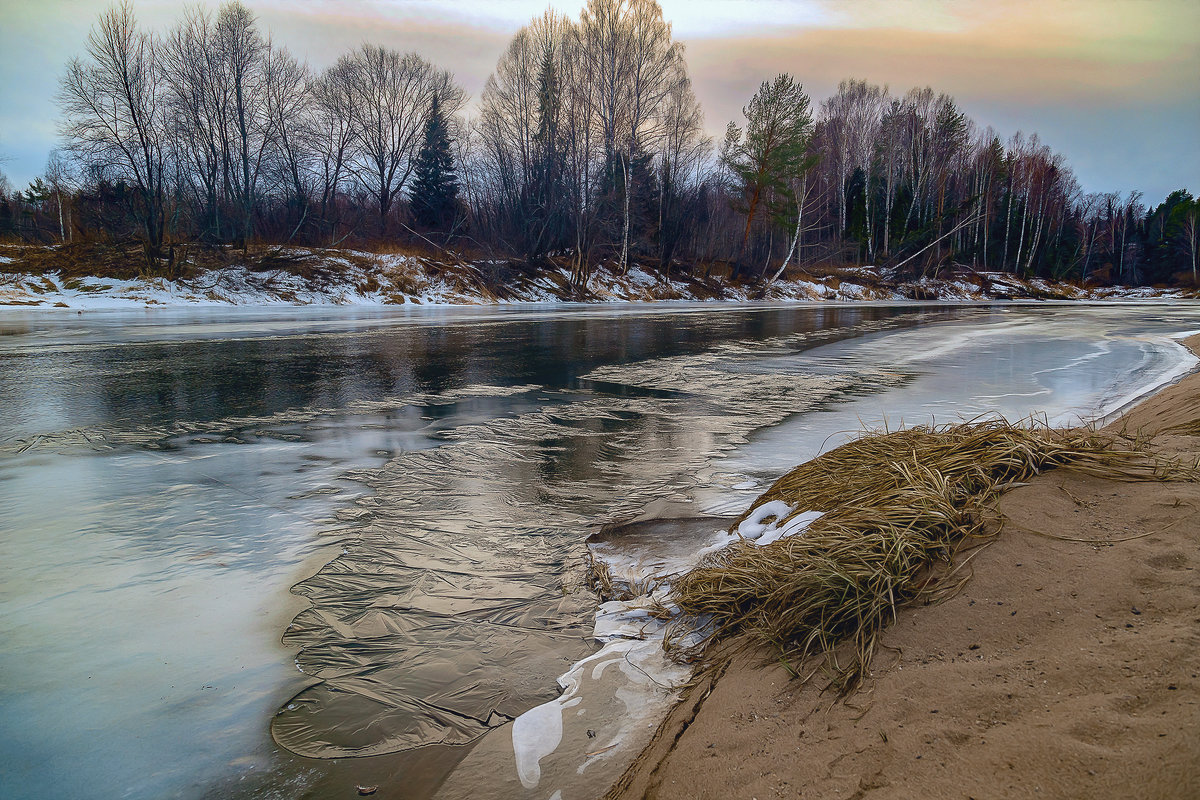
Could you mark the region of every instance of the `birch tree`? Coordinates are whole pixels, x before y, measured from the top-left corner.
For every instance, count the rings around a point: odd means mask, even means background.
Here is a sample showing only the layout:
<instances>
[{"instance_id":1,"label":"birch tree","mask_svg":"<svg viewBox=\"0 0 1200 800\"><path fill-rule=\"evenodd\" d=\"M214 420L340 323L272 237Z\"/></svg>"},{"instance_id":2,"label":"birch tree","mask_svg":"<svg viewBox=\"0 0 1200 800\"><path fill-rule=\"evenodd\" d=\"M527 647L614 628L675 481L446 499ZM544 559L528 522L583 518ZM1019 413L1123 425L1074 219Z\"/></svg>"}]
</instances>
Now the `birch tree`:
<instances>
[{"instance_id":1,"label":"birch tree","mask_svg":"<svg viewBox=\"0 0 1200 800\"><path fill-rule=\"evenodd\" d=\"M590 96L595 103L595 118L600 126L611 182L621 186L622 223L618 272L628 269L631 221L632 163L635 154L656 148L663 131L661 124L666 101L675 86L686 77L682 45L673 41L671 25L664 20L661 8L655 0L589 0L579 22L580 55L586 65L586 76L596 84Z\"/></svg>"},{"instance_id":2,"label":"birch tree","mask_svg":"<svg viewBox=\"0 0 1200 800\"><path fill-rule=\"evenodd\" d=\"M74 192L74 180L70 164L58 149L52 150L48 158L45 170L46 183L55 202L60 243L71 239L71 207L68 199Z\"/></svg>"},{"instance_id":3,"label":"birch tree","mask_svg":"<svg viewBox=\"0 0 1200 800\"><path fill-rule=\"evenodd\" d=\"M1200 208L1197 207L1200 203L1193 201L1191 208L1183 217L1182 224L1183 241L1190 256L1192 284L1197 286L1197 254L1200 243Z\"/></svg>"}]
</instances>

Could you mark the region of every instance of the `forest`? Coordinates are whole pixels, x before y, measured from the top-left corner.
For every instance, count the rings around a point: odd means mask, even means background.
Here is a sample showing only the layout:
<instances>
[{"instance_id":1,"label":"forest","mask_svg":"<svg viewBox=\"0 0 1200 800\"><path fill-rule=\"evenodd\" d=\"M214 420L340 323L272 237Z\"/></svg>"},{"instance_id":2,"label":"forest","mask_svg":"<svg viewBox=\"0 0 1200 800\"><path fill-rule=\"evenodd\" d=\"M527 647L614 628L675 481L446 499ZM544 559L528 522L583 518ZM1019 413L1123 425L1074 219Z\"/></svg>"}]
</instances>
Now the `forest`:
<instances>
[{"instance_id":1,"label":"forest","mask_svg":"<svg viewBox=\"0 0 1200 800\"><path fill-rule=\"evenodd\" d=\"M903 92L849 78L829 97L814 103L797 75L768 76L720 137L710 138L688 74L685 51L655 0L589 0L576 21L548 10L512 37L478 99L472 103L451 72L419 56L368 42L316 70L273 41L247 8L235 0L213 11L193 6L164 32L141 28L129 3L114 6L98 18L83 54L64 65L58 97L61 139L40 177L21 190L0 177L0 241L40 244L134 243L145 272L171 276L181 247L225 252L273 246L413 251L457 261L503 262L523 271L569 267L574 284L584 286L599 264L621 273L634 264L660 273L766 283L792 269L869 265L918 276L951 266L1102 284L1196 284L1199 201L1181 188L1153 206L1138 192L1084 193L1065 159L1032 134L1004 134L977 124L947 95L923 86Z\"/></svg>"}]
</instances>

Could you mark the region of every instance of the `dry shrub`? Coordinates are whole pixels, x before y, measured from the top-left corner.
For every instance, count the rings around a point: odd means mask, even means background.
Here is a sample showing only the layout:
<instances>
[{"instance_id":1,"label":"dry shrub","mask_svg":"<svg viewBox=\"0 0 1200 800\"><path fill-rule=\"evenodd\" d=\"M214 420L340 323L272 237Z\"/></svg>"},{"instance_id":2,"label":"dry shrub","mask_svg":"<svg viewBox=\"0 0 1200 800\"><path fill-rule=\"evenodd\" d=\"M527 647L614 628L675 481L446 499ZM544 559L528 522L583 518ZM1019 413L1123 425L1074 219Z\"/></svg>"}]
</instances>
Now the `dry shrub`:
<instances>
[{"instance_id":1,"label":"dry shrub","mask_svg":"<svg viewBox=\"0 0 1200 800\"><path fill-rule=\"evenodd\" d=\"M953 563L954 554L989 539L984 526L986 508L1000 493L1050 468L1064 467L1121 480L1200 479L1200 469L1151 457L1142 443L1085 430L1058 431L1030 422L1020 425L995 420L938 427L924 427L866 435L803 464L780 478L752 506L779 499L796 509L790 516L809 510L825 512L803 533L761 547L742 540L716 553L676 583L672 593L683 614L668 638L668 646L681 656L696 656L713 640L744 631L791 659L824 656L840 694L856 689L869 668L879 634L903 605L939 599L962 585ZM694 641L703 633L701 646L688 648L681 643ZM851 654L839 664L834 652Z\"/></svg>"}]
</instances>

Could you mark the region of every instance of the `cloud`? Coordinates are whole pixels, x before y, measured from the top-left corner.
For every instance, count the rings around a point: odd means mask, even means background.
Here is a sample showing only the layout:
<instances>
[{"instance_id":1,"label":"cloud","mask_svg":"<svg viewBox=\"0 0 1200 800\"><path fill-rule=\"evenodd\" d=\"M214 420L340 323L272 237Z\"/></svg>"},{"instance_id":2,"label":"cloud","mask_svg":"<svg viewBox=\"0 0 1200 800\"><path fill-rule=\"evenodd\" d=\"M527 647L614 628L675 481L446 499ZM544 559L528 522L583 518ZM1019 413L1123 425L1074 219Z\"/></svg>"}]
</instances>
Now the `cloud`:
<instances>
[{"instance_id":1,"label":"cloud","mask_svg":"<svg viewBox=\"0 0 1200 800\"><path fill-rule=\"evenodd\" d=\"M694 83L711 131L719 134L763 81L784 70L798 77L817 101L835 92L838 82L851 76L890 86L895 93L926 85L952 95L980 125L993 125L1004 134L1035 131L1073 162L1087 188L1139 187L1153 197L1182 182L1200 190L1194 138L1200 123L1200 4L1192 0L778 0L661 0L665 15L686 45ZM451 71L476 100L511 34L550 5L576 19L584 0L246 0L275 41L320 69L365 40L416 52ZM0 149L15 157L4 169L21 184L39 172L53 143L56 79L67 59L84 51L87 30L111 0L40 0L36 3L10 3L0 34ZM180 4L166 0L136 0L135 11L148 28L163 31L180 17Z\"/></svg>"},{"instance_id":2,"label":"cloud","mask_svg":"<svg viewBox=\"0 0 1200 800\"><path fill-rule=\"evenodd\" d=\"M1041 133L1043 140L1066 155L1086 189L1143 188L1152 199L1181 185L1200 186L1200 167L1194 145L1195 130L1200 126L1200 46L1188 31L1188 20L1200 21L1200 5L1112 3L1088 4L1055 3L933 4L863 2L838 5L859 11L821 27L776 28L766 34L703 38L688 43L689 66L711 132L719 132L727 121L741 119L741 109L761 82L780 72L789 72L804 84L816 103L835 92L839 81L852 77L889 86L895 95L923 85L948 94L981 126L993 125L1004 137L1018 130Z\"/></svg>"}]
</instances>

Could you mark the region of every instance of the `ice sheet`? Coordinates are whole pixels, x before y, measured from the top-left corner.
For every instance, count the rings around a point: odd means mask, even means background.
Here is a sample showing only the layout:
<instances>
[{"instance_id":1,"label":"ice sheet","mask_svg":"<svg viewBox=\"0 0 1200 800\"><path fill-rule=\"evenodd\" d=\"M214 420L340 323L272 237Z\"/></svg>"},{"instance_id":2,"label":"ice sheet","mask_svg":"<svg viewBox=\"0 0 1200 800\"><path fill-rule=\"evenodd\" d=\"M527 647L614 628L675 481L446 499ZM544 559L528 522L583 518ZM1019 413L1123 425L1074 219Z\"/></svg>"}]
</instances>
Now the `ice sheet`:
<instances>
[{"instance_id":1,"label":"ice sheet","mask_svg":"<svg viewBox=\"0 0 1200 800\"><path fill-rule=\"evenodd\" d=\"M1094 414L1186 370L1192 362L1166 335L1199 327L1194 304L964 309L655 307L384 311L374 309L180 312L0 313L0 517L9 536L1 544L5 744L18 786L4 785L6 797L41 797L49 775L61 790L157 798L196 784L234 786L289 761L264 748L265 717L283 704L279 723L324 756L387 751L415 743L510 736L499 762L520 791L508 719L558 696L556 679L597 646L592 638L645 644L632 662L652 654L648 609L628 609L599 621L583 584L583 536L604 521L623 519L664 498L702 513L738 514L779 474L864 424L944 421L993 409L1012 415L1040 410L1059 420ZM591 715L580 730L573 706L563 717L563 744L538 762L544 799L550 782L570 798L568 772L599 783L629 753L624 746L585 755L654 721L626 714L623 671L611 668L580 690ZM662 574L729 536L709 521L686 553L628 560L632 583L651 560ZM300 590L312 605L287 633L311 678L298 673L278 639L292 613L286 589L308 574ZM346 551L326 566L304 560L333 540ZM600 732L570 767L565 748L589 729ZM296 790L301 772L255 785ZM327 686L283 703L312 679ZM172 759L185 740L194 756Z\"/></svg>"}]
</instances>

